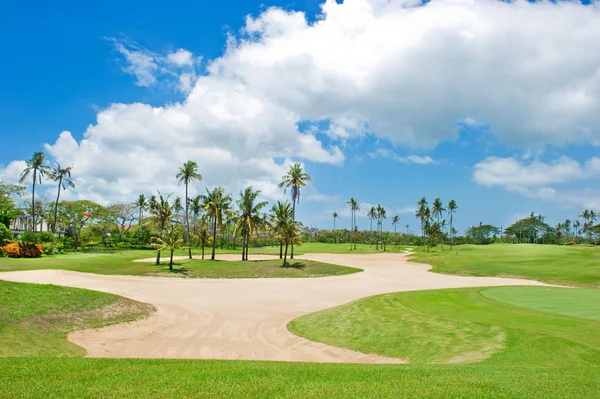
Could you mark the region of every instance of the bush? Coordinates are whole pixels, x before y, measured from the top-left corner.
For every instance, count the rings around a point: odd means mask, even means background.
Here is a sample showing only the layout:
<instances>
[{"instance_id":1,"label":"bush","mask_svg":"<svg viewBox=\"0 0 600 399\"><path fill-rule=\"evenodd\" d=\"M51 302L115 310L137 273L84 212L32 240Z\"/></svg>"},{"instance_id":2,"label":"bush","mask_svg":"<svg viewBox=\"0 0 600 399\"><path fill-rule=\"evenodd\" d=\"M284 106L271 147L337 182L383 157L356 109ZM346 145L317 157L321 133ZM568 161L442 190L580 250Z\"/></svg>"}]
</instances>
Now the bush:
<instances>
[{"instance_id":1,"label":"bush","mask_svg":"<svg viewBox=\"0 0 600 399\"><path fill-rule=\"evenodd\" d=\"M13 234L11 230L7 228L4 224L0 223L0 246L4 245L12 241L13 239Z\"/></svg>"},{"instance_id":2,"label":"bush","mask_svg":"<svg viewBox=\"0 0 600 399\"><path fill-rule=\"evenodd\" d=\"M29 233L24 233L19 236L19 238L22 242L35 243L33 244L51 243L56 241L56 238L54 234L50 232L27 232Z\"/></svg>"},{"instance_id":3,"label":"bush","mask_svg":"<svg viewBox=\"0 0 600 399\"><path fill-rule=\"evenodd\" d=\"M23 257L28 258L35 258L39 257L43 254L43 250L41 246L37 244L33 243L19 243L15 242L6 245L2 247L2 254L7 257L14 258L19 258Z\"/></svg>"}]
</instances>

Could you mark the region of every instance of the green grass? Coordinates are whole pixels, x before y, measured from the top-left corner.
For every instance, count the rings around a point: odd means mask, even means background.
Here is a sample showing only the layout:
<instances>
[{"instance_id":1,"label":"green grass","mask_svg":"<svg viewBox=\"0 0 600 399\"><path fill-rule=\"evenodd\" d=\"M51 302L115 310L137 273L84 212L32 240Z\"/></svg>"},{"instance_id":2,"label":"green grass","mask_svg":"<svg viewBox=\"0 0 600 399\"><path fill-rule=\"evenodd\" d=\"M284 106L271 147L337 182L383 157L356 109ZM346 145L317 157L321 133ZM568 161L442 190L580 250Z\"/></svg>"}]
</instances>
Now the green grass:
<instances>
[{"instance_id":1,"label":"green grass","mask_svg":"<svg viewBox=\"0 0 600 399\"><path fill-rule=\"evenodd\" d=\"M112 295L94 291L45 285L14 283L0 281L0 352L0 356L81 356L86 352L81 348L67 341L66 337L69 332L76 329L93 328L134 320L153 312L153 306Z\"/></svg>"},{"instance_id":2,"label":"green grass","mask_svg":"<svg viewBox=\"0 0 600 399\"><path fill-rule=\"evenodd\" d=\"M433 266L432 271L441 273L462 275L518 277L532 279L552 284L581 287L600 288L600 248L584 246L569 246L514 244L495 244L483 246L467 245L456 246L451 250L446 246L444 252L438 249L423 253L419 248L415 248L414 262L426 263Z\"/></svg>"},{"instance_id":3,"label":"green grass","mask_svg":"<svg viewBox=\"0 0 600 399\"><path fill-rule=\"evenodd\" d=\"M172 276L177 277L211 278L304 277L317 277L350 274L361 271L360 269L304 260L290 260L288 267L281 267L282 261L278 259L265 261L217 261L190 259L175 261L174 271L169 271L167 255L162 257L161 265L157 266L153 263L133 262L138 259L152 258L156 256L156 251L133 250L135 251L122 251L111 253L74 253L49 256L36 259L18 259L0 258L0 271L6 271L52 269L67 270L110 275ZM186 255L181 250L177 255Z\"/></svg>"},{"instance_id":4,"label":"green grass","mask_svg":"<svg viewBox=\"0 0 600 399\"><path fill-rule=\"evenodd\" d=\"M490 299L505 303L537 310L549 312L567 316L579 317L600 320L600 290L596 289L559 289L548 287L515 287L486 288L480 291L483 296Z\"/></svg>"},{"instance_id":5,"label":"green grass","mask_svg":"<svg viewBox=\"0 0 600 399\"><path fill-rule=\"evenodd\" d=\"M591 389L583 397L593 397L600 392L600 320L581 317L571 317L553 312L537 310L530 298L537 296L539 301L555 302L553 309L563 313L569 307L595 308L599 314L600 308L596 299L599 294L598 290L590 290L580 295L572 295L573 289L559 288L520 287L519 295L515 295L514 286L489 289L474 288L407 292L375 296L298 318L287 326L293 332L308 339L358 351L405 359L416 365L443 363L466 363L465 365L445 366L439 369L469 370L483 378L503 369L505 381L514 378L513 383L520 385L531 384L528 373L536 370L542 373L558 373L555 377L565 391L575 389L575 384L583 383ZM508 304L487 298L490 293L497 298L507 299ZM570 305L556 303L558 299L570 297ZM559 395L548 388L548 396ZM522 302L518 307L513 302Z\"/></svg>"}]
</instances>

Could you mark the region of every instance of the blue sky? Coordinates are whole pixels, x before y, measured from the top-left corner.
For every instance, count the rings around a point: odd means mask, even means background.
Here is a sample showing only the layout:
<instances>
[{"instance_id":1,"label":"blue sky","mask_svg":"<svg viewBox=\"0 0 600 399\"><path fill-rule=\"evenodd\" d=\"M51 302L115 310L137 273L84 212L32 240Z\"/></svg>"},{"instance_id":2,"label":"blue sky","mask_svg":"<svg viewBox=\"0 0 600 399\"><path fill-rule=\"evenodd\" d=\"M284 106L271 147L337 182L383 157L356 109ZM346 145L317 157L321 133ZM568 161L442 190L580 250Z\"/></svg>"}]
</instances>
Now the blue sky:
<instances>
[{"instance_id":1,"label":"blue sky","mask_svg":"<svg viewBox=\"0 0 600 399\"><path fill-rule=\"evenodd\" d=\"M550 224L574 218L585 208L600 209L597 190L600 174L600 160L595 158L600 140L600 14L598 5L574 2L521 4L485 0L478 2L434 0L423 6L411 0L348 0L344 3L306 0L293 2L271 1L189 2L172 6L157 2L103 2L101 7L66 0L58 5L10 3L0 5L0 30L8 62L0 63L0 109L0 179L14 180L23 160L39 149L50 153L51 159L73 166L78 189L67 195L107 202L132 200L139 192L182 192L171 176L183 159L197 159L205 178L193 191L220 183L236 193L246 183L262 189L266 199L275 200L280 194L273 186L290 161L301 161L316 181L303 194L298 214L307 225L330 228L334 209L343 215L337 226L349 227L345 203L352 195L365 207L380 203L416 230L412 209L419 197L455 199L460 208L457 218L459 230L480 222L504 225L532 212L545 214ZM54 188L49 184L41 193L50 196ZM359 227L368 227L368 220L359 218Z\"/></svg>"}]
</instances>

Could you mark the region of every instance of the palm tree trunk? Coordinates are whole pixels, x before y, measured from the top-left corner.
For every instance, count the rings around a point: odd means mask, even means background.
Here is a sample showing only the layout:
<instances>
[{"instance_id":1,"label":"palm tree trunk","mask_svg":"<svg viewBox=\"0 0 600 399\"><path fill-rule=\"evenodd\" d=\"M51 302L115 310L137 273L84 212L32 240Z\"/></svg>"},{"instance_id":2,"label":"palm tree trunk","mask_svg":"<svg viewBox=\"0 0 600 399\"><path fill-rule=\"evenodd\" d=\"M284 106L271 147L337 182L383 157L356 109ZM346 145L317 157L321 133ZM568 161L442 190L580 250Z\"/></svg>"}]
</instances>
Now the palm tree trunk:
<instances>
[{"instance_id":1,"label":"palm tree trunk","mask_svg":"<svg viewBox=\"0 0 600 399\"><path fill-rule=\"evenodd\" d=\"M171 250L170 256L169 269L171 272L173 269L173 256L174 252L175 251Z\"/></svg>"},{"instance_id":2,"label":"palm tree trunk","mask_svg":"<svg viewBox=\"0 0 600 399\"><path fill-rule=\"evenodd\" d=\"M187 227L187 242L189 254L189 259L192 259L192 252L190 242L190 231L189 214L189 210L188 189L188 181L186 181L186 187L185 198L186 204L185 209L186 215L185 215Z\"/></svg>"},{"instance_id":3,"label":"palm tree trunk","mask_svg":"<svg viewBox=\"0 0 600 399\"><path fill-rule=\"evenodd\" d=\"M357 249L356 244L357 225L356 224L356 212L354 212L354 250L356 250Z\"/></svg>"},{"instance_id":4,"label":"palm tree trunk","mask_svg":"<svg viewBox=\"0 0 600 399\"><path fill-rule=\"evenodd\" d=\"M246 236L245 234L242 240L242 261L245 261L246 259L246 249L245 244L246 240Z\"/></svg>"},{"instance_id":5,"label":"palm tree trunk","mask_svg":"<svg viewBox=\"0 0 600 399\"><path fill-rule=\"evenodd\" d=\"M61 176L59 181L58 188L58 192L56 201L54 209L54 214L52 230L53 233L56 233L57 212L57 208L60 196L60 193L62 181L62 176Z\"/></svg>"},{"instance_id":6,"label":"palm tree trunk","mask_svg":"<svg viewBox=\"0 0 600 399\"><path fill-rule=\"evenodd\" d=\"M283 262L283 266L285 267L287 263L288 244L289 243L286 243L285 248L285 253Z\"/></svg>"},{"instance_id":7,"label":"palm tree trunk","mask_svg":"<svg viewBox=\"0 0 600 399\"><path fill-rule=\"evenodd\" d=\"M293 226L295 230L296 227L295 212L296 202L296 198L294 195L293 202L292 216L293 222ZM293 259L294 257L294 246L292 241L291 246L291 252L290 259ZM297 191L298 190L294 191L297 192Z\"/></svg>"},{"instance_id":8,"label":"palm tree trunk","mask_svg":"<svg viewBox=\"0 0 600 399\"><path fill-rule=\"evenodd\" d=\"M280 241L280 247L279 256L281 260L283 257L283 241Z\"/></svg>"},{"instance_id":9,"label":"palm tree trunk","mask_svg":"<svg viewBox=\"0 0 600 399\"><path fill-rule=\"evenodd\" d=\"M215 260L215 254L217 242L216 243L217 227L217 220L216 215L214 219L213 232L213 244L212 251L211 260Z\"/></svg>"},{"instance_id":10,"label":"palm tree trunk","mask_svg":"<svg viewBox=\"0 0 600 399\"><path fill-rule=\"evenodd\" d=\"M157 252L156 264L155 262L156 265L160 265L160 258L161 252L159 249Z\"/></svg>"},{"instance_id":11,"label":"palm tree trunk","mask_svg":"<svg viewBox=\"0 0 600 399\"><path fill-rule=\"evenodd\" d=\"M36 226L35 209L35 190L37 173L35 169L33 175L32 195L32 225L33 231L35 234L36 230Z\"/></svg>"},{"instance_id":12,"label":"palm tree trunk","mask_svg":"<svg viewBox=\"0 0 600 399\"><path fill-rule=\"evenodd\" d=\"M202 260L204 260L205 251L205 247L203 244L202 246Z\"/></svg>"},{"instance_id":13,"label":"palm tree trunk","mask_svg":"<svg viewBox=\"0 0 600 399\"><path fill-rule=\"evenodd\" d=\"M451 212L450 223L450 248L452 251L453 245L453 217Z\"/></svg>"},{"instance_id":14,"label":"palm tree trunk","mask_svg":"<svg viewBox=\"0 0 600 399\"><path fill-rule=\"evenodd\" d=\"M137 237L138 235L138 242L141 241L141 230L142 212L142 208L140 205L139 211L138 228Z\"/></svg>"}]
</instances>

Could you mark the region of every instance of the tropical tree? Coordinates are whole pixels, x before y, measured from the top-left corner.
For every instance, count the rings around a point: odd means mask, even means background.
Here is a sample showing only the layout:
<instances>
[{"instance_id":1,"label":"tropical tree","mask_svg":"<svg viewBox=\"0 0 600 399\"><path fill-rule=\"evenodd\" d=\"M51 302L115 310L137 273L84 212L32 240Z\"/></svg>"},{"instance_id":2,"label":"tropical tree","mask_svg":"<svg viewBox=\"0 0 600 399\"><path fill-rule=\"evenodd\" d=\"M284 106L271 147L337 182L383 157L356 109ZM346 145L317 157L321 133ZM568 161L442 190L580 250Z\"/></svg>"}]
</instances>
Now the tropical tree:
<instances>
[{"instance_id":1,"label":"tropical tree","mask_svg":"<svg viewBox=\"0 0 600 399\"><path fill-rule=\"evenodd\" d=\"M144 211L147 210L149 204L147 199L145 195L143 194L138 195L138 199L134 202L134 206L137 207L138 211L138 230L137 234L138 238L138 242L140 240L141 232L141 228L143 216Z\"/></svg>"},{"instance_id":2,"label":"tropical tree","mask_svg":"<svg viewBox=\"0 0 600 399\"><path fill-rule=\"evenodd\" d=\"M178 184L185 184L185 220L187 231L186 239L188 247L189 255L189 259L192 259L192 252L190 242L190 238L189 207L189 198L188 193L189 185L192 181L196 180L201 181L202 177L200 173L198 173L198 166L196 162L189 160L183 164L176 176L178 180Z\"/></svg>"},{"instance_id":3,"label":"tropical tree","mask_svg":"<svg viewBox=\"0 0 600 399\"><path fill-rule=\"evenodd\" d=\"M400 220L399 216L395 215L396 216L393 216L391 220L392 224L394 227L394 239L395 247L397 244L397 234L396 227Z\"/></svg>"},{"instance_id":4,"label":"tropical tree","mask_svg":"<svg viewBox=\"0 0 600 399\"><path fill-rule=\"evenodd\" d=\"M231 207L231 196L224 193L224 188L220 187L216 187L212 191L206 190L207 194L203 196L203 208L206 212L204 217L212 222L213 228L213 242L211 260L215 260L217 240L217 230L223 226L223 217L227 215Z\"/></svg>"},{"instance_id":5,"label":"tropical tree","mask_svg":"<svg viewBox=\"0 0 600 399\"><path fill-rule=\"evenodd\" d=\"M267 201L256 202L261 191L259 190L254 190L251 186L240 192L240 199L237 201L239 212L233 220L234 224L234 235L239 233L242 237L242 261L248 260L249 244L251 235L257 233L260 228L264 227L266 222L263 218L261 213L261 209L268 205Z\"/></svg>"},{"instance_id":6,"label":"tropical tree","mask_svg":"<svg viewBox=\"0 0 600 399\"><path fill-rule=\"evenodd\" d=\"M415 217L420 220L421 235L423 248L423 252L426 248L425 239L425 235L429 222L430 215L430 211L428 205L428 203L425 197L422 197L417 203L418 207L415 213Z\"/></svg>"},{"instance_id":7,"label":"tropical tree","mask_svg":"<svg viewBox=\"0 0 600 399\"><path fill-rule=\"evenodd\" d=\"M284 229L286 224L291 217L292 213L292 208L288 201L282 202L278 200L277 204L272 207L271 212L271 228L276 234L279 240L280 246L280 259L283 259L283 248L284 242L279 232Z\"/></svg>"},{"instance_id":8,"label":"tropical tree","mask_svg":"<svg viewBox=\"0 0 600 399\"><path fill-rule=\"evenodd\" d=\"M65 235L73 239L73 245L76 250L79 246L82 229L93 221L101 220L105 218L108 212L104 207L92 201L86 200L78 200L74 201L63 201L59 202L57 220L65 229Z\"/></svg>"},{"instance_id":9,"label":"tropical tree","mask_svg":"<svg viewBox=\"0 0 600 399\"><path fill-rule=\"evenodd\" d=\"M335 227L336 219L339 219L340 218L337 212L334 211L333 214L333 230L335 231L336 228Z\"/></svg>"},{"instance_id":10,"label":"tropical tree","mask_svg":"<svg viewBox=\"0 0 600 399\"><path fill-rule=\"evenodd\" d=\"M373 206L371 206L371 207L367 213L367 217L369 218L370 224L370 236L374 235L373 234L372 226L373 222L377 217L377 209Z\"/></svg>"},{"instance_id":11,"label":"tropical tree","mask_svg":"<svg viewBox=\"0 0 600 399\"><path fill-rule=\"evenodd\" d=\"M205 252L205 247L209 245L211 240L209 230L208 232L207 226L205 221L202 221L198 235L195 238L195 240L201 248L202 254L202 260L204 260Z\"/></svg>"},{"instance_id":12,"label":"tropical tree","mask_svg":"<svg viewBox=\"0 0 600 399\"><path fill-rule=\"evenodd\" d=\"M293 217L293 208L290 208L290 204L286 202L282 204L278 203L282 208L282 219L278 220L275 230L280 241L285 245L285 249L283 259L283 267L287 266L287 261L288 247L293 244L300 245L301 241L295 221Z\"/></svg>"},{"instance_id":13,"label":"tropical tree","mask_svg":"<svg viewBox=\"0 0 600 399\"><path fill-rule=\"evenodd\" d=\"M279 187L284 189L284 194L288 188L290 189L292 200L292 215L295 223L296 220L295 215L296 203L300 201L300 189L308 184L306 183L314 180L303 170L301 163L294 163L290 168L287 174L282 177L282 181L279 183ZM294 243L291 241L291 253L290 258L293 259L294 255Z\"/></svg>"},{"instance_id":14,"label":"tropical tree","mask_svg":"<svg viewBox=\"0 0 600 399\"><path fill-rule=\"evenodd\" d=\"M183 230L180 224L171 222L169 228L167 228L166 233L161 236L163 237L155 237L153 246L160 254L160 251L170 251L169 270L172 271L173 269L173 259L175 250L181 248L184 243L183 234Z\"/></svg>"},{"instance_id":15,"label":"tropical tree","mask_svg":"<svg viewBox=\"0 0 600 399\"><path fill-rule=\"evenodd\" d=\"M159 235L160 240L164 239L165 229L173 222L175 203L170 204L169 199L170 195L164 197L159 191L158 197L154 196L151 197L150 206L149 208L154 218L155 223L159 231L160 237ZM156 265L160 264L161 249L158 247L157 252Z\"/></svg>"},{"instance_id":16,"label":"tropical tree","mask_svg":"<svg viewBox=\"0 0 600 399\"><path fill-rule=\"evenodd\" d=\"M453 246L454 230L453 226L454 216L455 213L458 208L458 206L455 200L450 200L447 206L447 210L450 217L450 225L449 223L450 231L450 248L451 250Z\"/></svg>"},{"instance_id":17,"label":"tropical tree","mask_svg":"<svg viewBox=\"0 0 600 399\"><path fill-rule=\"evenodd\" d=\"M60 164L57 163L56 167L51 169L49 176L53 181L58 182L58 190L57 197L56 201L54 205L54 211L52 227L52 232L55 233L56 231L56 226L58 205L60 198L61 188L66 191L67 187L75 188L75 184L71 179L71 173L72 167L61 168Z\"/></svg>"},{"instance_id":18,"label":"tropical tree","mask_svg":"<svg viewBox=\"0 0 600 399\"><path fill-rule=\"evenodd\" d=\"M19 182L22 183L32 174L32 203L31 207L32 213L32 218L33 232L36 232L36 224L35 189L37 183L42 184L42 178L51 173L51 167L46 164L46 157L44 153L39 151L34 153L31 159L26 161L26 168L22 171Z\"/></svg>"},{"instance_id":19,"label":"tropical tree","mask_svg":"<svg viewBox=\"0 0 600 399\"><path fill-rule=\"evenodd\" d=\"M123 203L117 203L111 205L107 207L109 214L109 219L114 225L117 229L119 233L119 241L123 242L124 238L124 233L130 231L132 225L135 220L135 215L137 211L137 208L135 204Z\"/></svg>"},{"instance_id":20,"label":"tropical tree","mask_svg":"<svg viewBox=\"0 0 600 399\"><path fill-rule=\"evenodd\" d=\"M387 214L385 208L378 204L376 210L377 225L376 244L376 249L379 249L379 240L380 232L382 237L383 235L383 219L385 219ZM385 252L385 241L382 242Z\"/></svg>"},{"instance_id":21,"label":"tropical tree","mask_svg":"<svg viewBox=\"0 0 600 399\"><path fill-rule=\"evenodd\" d=\"M441 229L441 220L440 220L444 213L445 209L442 202L440 198L438 197L439 198L435 198L432 204L431 211L432 216L437 219L437 222ZM443 234L439 235L441 248L443 251Z\"/></svg>"},{"instance_id":22,"label":"tropical tree","mask_svg":"<svg viewBox=\"0 0 600 399\"><path fill-rule=\"evenodd\" d=\"M192 221L192 231L195 235L196 232L198 217L202 211L202 199L201 195L197 195L196 197L189 199L189 208L192 215L193 216Z\"/></svg>"},{"instance_id":23,"label":"tropical tree","mask_svg":"<svg viewBox=\"0 0 600 399\"><path fill-rule=\"evenodd\" d=\"M356 212L360 210L360 208L357 202L354 198L349 198L351 199L346 203L350 205L351 217L351 226L353 234L353 236L351 244L351 251L352 249L352 241L354 244L354 248L356 251L356 234L357 230L356 221Z\"/></svg>"},{"instance_id":24,"label":"tropical tree","mask_svg":"<svg viewBox=\"0 0 600 399\"><path fill-rule=\"evenodd\" d=\"M22 210L17 206L14 196L21 196L25 190L25 186L20 186L4 182L0 182L0 224L3 224L7 229L10 228L12 222L15 217L22 214Z\"/></svg>"}]
</instances>

